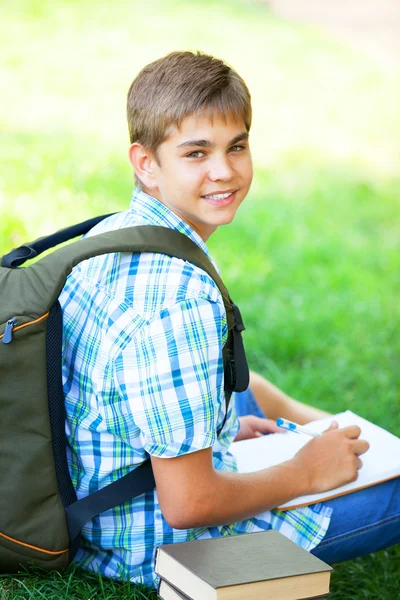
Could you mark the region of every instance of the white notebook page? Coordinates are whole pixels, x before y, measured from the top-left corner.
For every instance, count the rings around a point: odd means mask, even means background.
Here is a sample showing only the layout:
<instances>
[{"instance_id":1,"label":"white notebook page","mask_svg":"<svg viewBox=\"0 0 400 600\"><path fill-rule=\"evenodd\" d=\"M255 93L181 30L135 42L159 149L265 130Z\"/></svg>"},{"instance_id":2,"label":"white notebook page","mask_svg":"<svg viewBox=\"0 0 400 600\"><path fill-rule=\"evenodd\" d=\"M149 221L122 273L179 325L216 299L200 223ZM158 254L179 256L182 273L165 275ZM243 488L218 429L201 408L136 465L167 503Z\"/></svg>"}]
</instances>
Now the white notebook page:
<instances>
[{"instance_id":1,"label":"white notebook page","mask_svg":"<svg viewBox=\"0 0 400 600\"><path fill-rule=\"evenodd\" d=\"M361 428L361 438L369 441L370 449L360 457L364 465L359 471L358 480L327 492L299 497L279 507L286 509L314 503L386 480L400 475L400 439L387 431L350 411L346 411L308 424L306 427L316 432L321 432L328 428L332 420L336 420L340 427L356 424ZM267 435L262 437L233 443L230 448L230 452L236 457L239 472L252 472L278 464L292 458L297 451L311 439L308 435L288 432Z\"/></svg>"}]
</instances>

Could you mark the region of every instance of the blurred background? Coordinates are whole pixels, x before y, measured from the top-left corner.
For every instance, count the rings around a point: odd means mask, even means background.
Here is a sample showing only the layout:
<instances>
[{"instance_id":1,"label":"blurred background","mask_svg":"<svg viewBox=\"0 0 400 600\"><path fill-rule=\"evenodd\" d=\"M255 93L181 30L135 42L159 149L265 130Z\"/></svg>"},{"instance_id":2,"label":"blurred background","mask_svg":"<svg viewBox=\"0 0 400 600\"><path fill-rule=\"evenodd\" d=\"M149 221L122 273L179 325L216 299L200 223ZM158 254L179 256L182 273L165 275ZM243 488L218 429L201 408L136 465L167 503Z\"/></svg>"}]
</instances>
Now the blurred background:
<instances>
[{"instance_id":1,"label":"blurred background","mask_svg":"<svg viewBox=\"0 0 400 600\"><path fill-rule=\"evenodd\" d=\"M312 0L202 0L138 1L128 0L61 0L52 3L35 0L15 0L1 5L0 46L0 251L91 216L128 208L133 180L127 159L128 137L125 119L125 96L132 79L145 64L175 49L199 49L225 59L244 77L252 93L254 113L251 141L256 171L253 189L232 225L218 231L208 244L222 268L224 279L246 315L248 330L246 335L250 364L293 394L335 411L348 406L400 430L397 361L399 357L399 230L400 86L399 35L400 13L398 0L341 0L334 3Z\"/></svg>"},{"instance_id":2,"label":"blurred background","mask_svg":"<svg viewBox=\"0 0 400 600\"><path fill-rule=\"evenodd\" d=\"M144 65L170 51L182 49L202 50L224 59L246 80L252 94L254 113L251 142L256 169L253 187L232 225L218 230L208 244L222 271L223 279L242 311L247 328L245 340L250 365L292 395L335 413L348 408L400 435L400 193L400 5L398 0L189 0L112 0L14 0L0 5L0 252L91 216L128 208L134 178L127 160L128 136L125 118L125 96L132 80ZM344 565L334 575L334 598L398 598L399 548Z\"/></svg>"}]
</instances>

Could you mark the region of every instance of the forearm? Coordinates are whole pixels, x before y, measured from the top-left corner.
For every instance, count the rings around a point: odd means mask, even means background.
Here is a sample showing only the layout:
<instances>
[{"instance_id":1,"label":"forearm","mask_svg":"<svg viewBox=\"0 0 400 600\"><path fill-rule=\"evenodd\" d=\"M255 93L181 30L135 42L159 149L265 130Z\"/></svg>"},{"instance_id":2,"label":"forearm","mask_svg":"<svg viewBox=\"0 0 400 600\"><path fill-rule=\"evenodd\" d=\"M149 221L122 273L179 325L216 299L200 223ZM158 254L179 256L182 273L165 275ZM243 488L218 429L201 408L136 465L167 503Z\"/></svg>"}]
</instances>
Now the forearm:
<instances>
[{"instance_id":1,"label":"forearm","mask_svg":"<svg viewBox=\"0 0 400 600\"><path fill-rule=\"evenodd\" d=\"M212 449L208 448L175 458L165 459L152 457L153 470L155 475L160 506L166 520L174 528L181 529L228 524L250 518L267 510L275 508L299 496L327 491L355 480L362 465L359 457L369 449L369 443L359 438L361 429L356 426L350 426L339 429L337 423L333 422L329 428L321 435L312 439L300 449L292 459L269 468L246 474L240 473L215 471L212 461Z\"/></svg>"},{"instance_id":2,"label":"forearm","mask_svg":"<svg viewBox=\"0 0 400 600\"><path fill-rule=\"evenodd\" d=\"M270 382L258 374L250 371L250 387L256 399L259 406L266 416L275 421L279 416L303 424L328 416L330 414L326 412L301 402L290 397Z\"/></svg>"},{"instance_id":3,"label":"forearm","mask_svg":"<svg viewBox=\"0 0 400 600\"><path fill-rule=\"evenodd\" d=\"M306 473L292 461L288 461L279 465L248 474L214 471L210 478L203 480L201 486L195 480L190 494L189 490L180 497L190 499L179 511L180 517L173 526L177 528L188 528L227 524L250 518L266 510L274 508L306 492L307 488Z\"/></svg>"}]
</instances>

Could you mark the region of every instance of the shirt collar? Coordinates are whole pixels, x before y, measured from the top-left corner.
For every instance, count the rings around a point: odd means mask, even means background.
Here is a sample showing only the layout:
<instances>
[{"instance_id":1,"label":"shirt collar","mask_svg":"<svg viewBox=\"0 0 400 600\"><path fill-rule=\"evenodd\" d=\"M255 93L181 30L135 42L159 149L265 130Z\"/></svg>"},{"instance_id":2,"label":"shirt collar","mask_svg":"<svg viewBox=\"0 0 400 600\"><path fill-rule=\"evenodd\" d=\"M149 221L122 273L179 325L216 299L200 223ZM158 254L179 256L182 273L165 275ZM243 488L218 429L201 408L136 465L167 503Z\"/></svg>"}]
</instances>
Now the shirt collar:
<instances>
[{"instance_id":1,"label":"shirt collar","mask_svg":"<svg viewBox=\"0 0 400 600\"><path fill-rule=\"evenodd\" d=\"M212 262L216 266L212 260L207 247L199 234L182 219L161 202L157 199L136 187L133 190L130 206L130 210L133 214L149 224L167 227L178 231L184 234L198 245Z\"/></svg>"}]
</instances>

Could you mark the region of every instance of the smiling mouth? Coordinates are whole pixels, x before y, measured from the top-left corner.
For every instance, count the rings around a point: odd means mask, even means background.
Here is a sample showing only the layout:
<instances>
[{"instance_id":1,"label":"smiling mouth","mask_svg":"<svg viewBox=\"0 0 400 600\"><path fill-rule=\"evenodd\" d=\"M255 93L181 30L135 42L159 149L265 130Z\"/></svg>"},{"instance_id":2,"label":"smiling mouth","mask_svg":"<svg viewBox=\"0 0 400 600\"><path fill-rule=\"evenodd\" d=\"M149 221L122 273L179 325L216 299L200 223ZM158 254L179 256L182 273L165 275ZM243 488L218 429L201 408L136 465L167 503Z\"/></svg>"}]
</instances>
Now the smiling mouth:
<instances>
[{"instance_id":1,"label":"smiling mouth","mask_svg":"<svg viewBox=\"0 0 400 600\"><path fill-rule=\"evenodd\" d=\"M233 203L236 197L237 190L233 190L227 192L215 194L205 195L201 197L204 201L213 206L221 208L225 207Z\"/></svg>"},{"instance_id":2,"label":"smiling mouth","mask_svg":"<svg viewBox=\"0 0 400 600\"><path fill-rule=\"evenodd\" d=\"M213 194L206 195L202 196L202 198L214 200L218 201L227 199L228 198L238 190L228 190L230 191Z\"/></svg>"}]
</instances>

